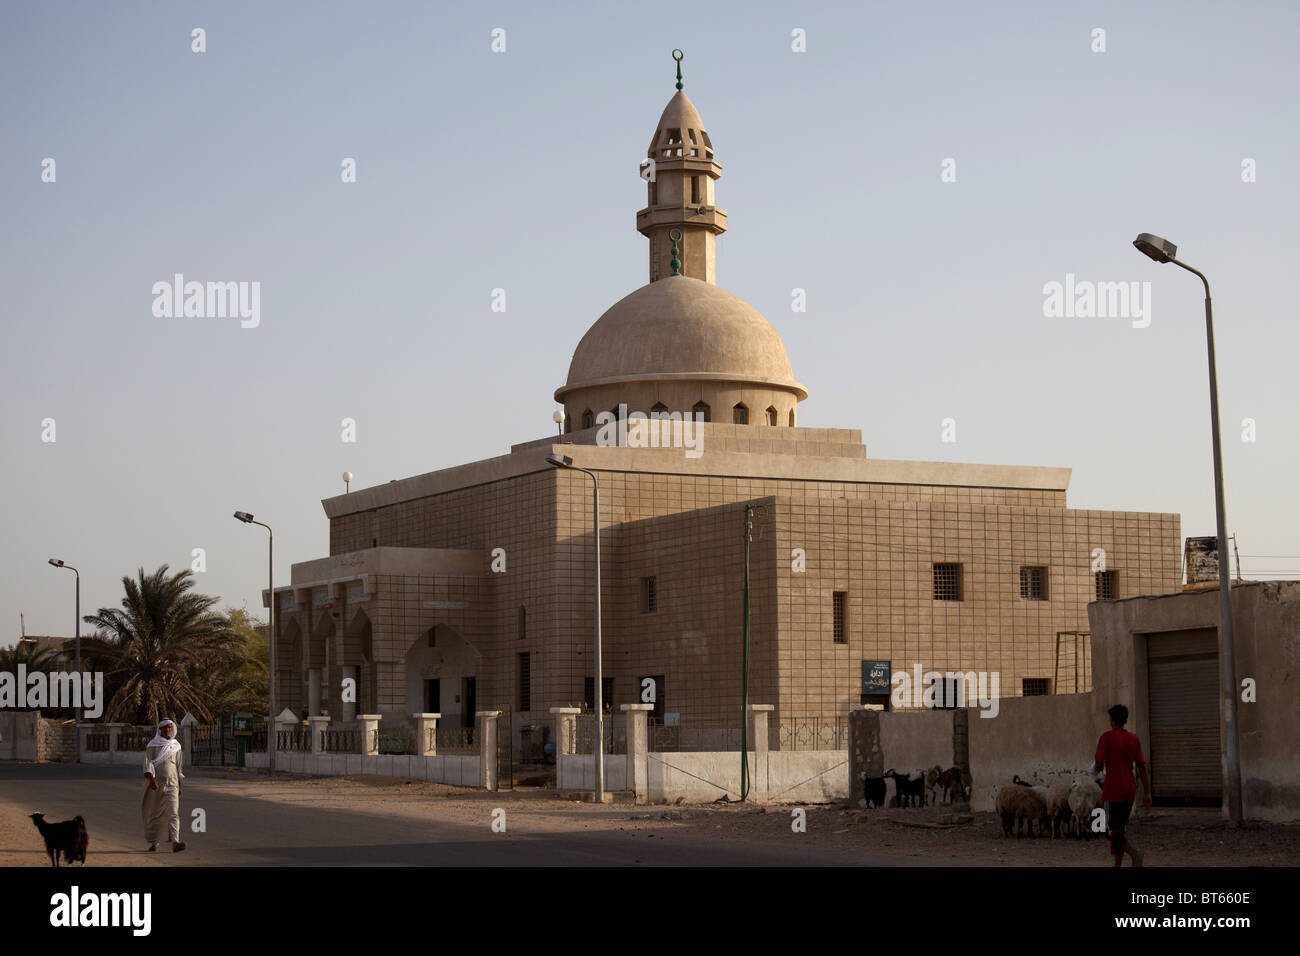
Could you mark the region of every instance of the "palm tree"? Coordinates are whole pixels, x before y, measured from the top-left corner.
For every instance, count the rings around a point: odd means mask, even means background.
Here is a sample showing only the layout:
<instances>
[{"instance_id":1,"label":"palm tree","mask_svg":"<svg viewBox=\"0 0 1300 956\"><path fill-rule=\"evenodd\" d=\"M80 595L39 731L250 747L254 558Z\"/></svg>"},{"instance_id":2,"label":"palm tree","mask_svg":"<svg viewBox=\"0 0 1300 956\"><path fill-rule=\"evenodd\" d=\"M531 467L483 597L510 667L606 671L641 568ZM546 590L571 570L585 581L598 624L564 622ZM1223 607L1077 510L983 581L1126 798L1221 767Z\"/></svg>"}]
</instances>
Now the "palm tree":
<instances>
[{"instance_id":1,"label":"palm tree","mask_svg":"<svg viewBox=\"0 0 1300 956\"><path fill-rule=\"evenodd\" d=\"M190 569L169 576L166 563L149 575L140 567L137 580L123 576L125 594L121 609L101 608L97 614L86 615L84 620L100 630L96 637L105 642L115 690L106 709L106 719L156 724L161 715L192 713L201 720L211 720L213 699L208 679L224 667L237 667L243 659L228 617L212 609L219 599L192 592L195 583Z\"/></svg>"},{"instance_id":2,"label":"palm tree","mask_svg":"<svg viewBox=\"0 0 1300 956\"><path fill-rule=\"evenodd\" d=\"M17 673L18 665L23 664L28 673L47 670L55 651L48 649L39 649L35 640L24 638L10 648L0 648L0 672Z\"/></svg>"}]
</instances>

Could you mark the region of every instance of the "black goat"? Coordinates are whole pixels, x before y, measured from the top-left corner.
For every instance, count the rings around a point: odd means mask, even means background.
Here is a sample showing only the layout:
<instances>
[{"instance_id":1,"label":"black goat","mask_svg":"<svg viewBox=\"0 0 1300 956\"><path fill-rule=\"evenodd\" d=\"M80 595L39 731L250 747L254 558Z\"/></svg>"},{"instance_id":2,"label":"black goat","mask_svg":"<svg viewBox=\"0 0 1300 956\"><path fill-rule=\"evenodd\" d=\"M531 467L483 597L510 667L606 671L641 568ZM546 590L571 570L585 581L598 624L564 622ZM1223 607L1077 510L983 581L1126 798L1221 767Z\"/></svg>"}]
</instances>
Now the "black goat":
<instances>
[{"instance_id":1,"label":"black goat","mask_svg":"<svg viewBox=\"0 0 1300 956\"><path fill-rule=\"evenodd\" d=\"M84 867L88 845L88 835L84 819L79 815L72 820L50 823L45 820L43 813L36 812L29 816L42 835L53 866L59 867L58 855L61 851L66 863L80 861Z\"/></svg>"},{"instance_id":2,"label":"black goat","mask_svg":"<svg viewBox=\"0 0 1300 956\"><path fill-rule=\"evenodd\" d=\"M885 805L886 793L885 777L872 778L863 774L865 797L868 807L874 806L879 809Z\"/></svg>"},{"instance_id":3,"label":"black goat","mask_svg":"<svg viewBox=\"0 0 1300 956\"><path fill-rule=\"evenodd\" d=\"M900 808L910 805L915 806L918 798L921 807L925 807L925 778L923 773L918 777L914 779L905 774L900 774L891 768L885 772L884 777L894 777Z\"/></svg>"}]
</instances>

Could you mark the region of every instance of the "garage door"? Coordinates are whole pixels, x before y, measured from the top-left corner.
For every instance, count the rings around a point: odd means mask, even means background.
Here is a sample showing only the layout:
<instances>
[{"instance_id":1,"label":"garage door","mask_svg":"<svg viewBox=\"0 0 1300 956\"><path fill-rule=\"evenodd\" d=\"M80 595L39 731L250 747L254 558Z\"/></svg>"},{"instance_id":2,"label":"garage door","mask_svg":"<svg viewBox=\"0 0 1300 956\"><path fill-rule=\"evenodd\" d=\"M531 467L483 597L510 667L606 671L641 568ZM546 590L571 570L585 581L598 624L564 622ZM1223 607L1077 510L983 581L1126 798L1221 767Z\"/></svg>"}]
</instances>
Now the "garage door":
<instances>
[{"instance_id":1,"label":"garage door","mask_svg":"<svg viewBox=\"0 0 1300 956\"><path fill-rule=\"evenodd\" d=\"M1150 739L1148 757L1154 798L1167 802L1197 802L1222 801L1222 778L1220 747L1218 637L1216 628L1148 635L1148 676Z\"/></svg>"}]
</instances>

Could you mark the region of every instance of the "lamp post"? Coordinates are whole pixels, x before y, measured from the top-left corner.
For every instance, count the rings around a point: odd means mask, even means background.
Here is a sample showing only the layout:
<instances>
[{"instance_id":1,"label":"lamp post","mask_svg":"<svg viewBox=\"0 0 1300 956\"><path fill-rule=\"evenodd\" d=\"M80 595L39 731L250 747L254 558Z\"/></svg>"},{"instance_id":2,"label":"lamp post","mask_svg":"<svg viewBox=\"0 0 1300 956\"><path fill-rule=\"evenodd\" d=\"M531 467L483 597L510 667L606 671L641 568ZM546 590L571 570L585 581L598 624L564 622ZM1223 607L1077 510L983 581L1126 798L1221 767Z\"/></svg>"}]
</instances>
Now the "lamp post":
<instances>
[{"instance_id":1,"label":"lamp post","mask_svg":"<svg viewBox=\"0 0 1300 956\"><path fill-rule=\"evenodd\" d=\"M51 558L48 563L57 568L62 568L73 570L76 576L75 591L75 625L74 629L75 667L76 678L83 691L85 686L81 672L80 637L80 623L81 619L79 607L79 572L76 568L66 565L64 561ZM84 708L79 705L77 723L78 727L75 734L75 762L80 763L81 757L81 732L79 726L84 715ZM85 704L80 693L78 697L79 704Z\"/></svg>"},{"instance_id":2,"label":"lamp post","mask_svg":"<svg viewBox=\"0 0 1300 956\"><path fill-rule=\"evenodd\" d=\"M557 468L579 471L589 476L593 483L594 639L594 698L595 720L594 752L595 756L595 784L594 803L603 804L604 789L603 690L601 623L600 556L599 536L600 532L598 483L594 472L575 466L572 458L552 453L545 458L547 462Z\"/></svg>"},{"instance_id":3,"label":"lamp post","mask_svg":"<svg viewBox=\"0 0 1300 956\"><path fill-rule=\"evenodd\" d=\"M1170 262L1199 277L1204 287L1214 474L1220 604L1220 657L1221 691L1224 719L1224 759L1229 820L1234 825L1240 825L1242 818L1240 761L1237 722L1237 689L1233 617L1231 599L1229 566L1226 554L1227 541L1216 364L1213 332L1211 295L1208 280L1203 273L1176 259L1177 245L1157 236L1143 232L1132 243L1137 249L1158 263Z\"/></svg>"},{"instance_id":4,"label":"lamp post","mask_svg":"<svg viewBox=\"0 0 1300 956\"><path fill-rule=\"evenodd\" d=\"M275 715L275 670L276 666L275 599L273 577L273 531L269 525L255 520L253 514L236 511L233 516L242 522L262 526L268 530L268 582L269 592L268 635L269 654L268 667L269 671L268 692L269 707L267 739L268 771L273 772L275 768L275 748L276 744Z\"/></svg>"}]
</instances>

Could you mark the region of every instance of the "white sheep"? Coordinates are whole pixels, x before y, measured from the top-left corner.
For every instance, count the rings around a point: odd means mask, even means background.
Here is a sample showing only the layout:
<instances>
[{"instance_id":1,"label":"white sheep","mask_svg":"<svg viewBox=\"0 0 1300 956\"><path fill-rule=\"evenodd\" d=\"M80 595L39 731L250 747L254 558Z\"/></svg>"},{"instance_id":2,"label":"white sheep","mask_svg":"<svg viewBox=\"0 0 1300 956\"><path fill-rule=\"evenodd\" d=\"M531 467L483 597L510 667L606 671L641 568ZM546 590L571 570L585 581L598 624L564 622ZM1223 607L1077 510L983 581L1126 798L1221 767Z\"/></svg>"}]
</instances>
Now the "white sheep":
<instances>
[{"instance_id":1,"label":"white sheep","mask_svg":"<svg viewBox=\"0 0 1300 956\"><path fill-rule=\"evenodd\" d=\"M1064 836L1063 831L1068 825L1071 814L1069 803L1069 796L1074 782L1069 778L1058 778L1048 787L1047 810L1052 830L1053 837Z\"/></svg>"},{"instance_id":2,"label":"white sheep","mask_svg":"<svg viewBox=\"0 0 1300 956\"><path fill-rule=\"evenodd\" d=\"M1046 814L1046 805L1042 796L1032 787L1014 784L1000 788L995 803L995 810L1001 820L1004 836L1010 836L1014 823L1018 837L1022 834L1024 821L1029 820L1031 836L1033 820L1042 820Z\"/></svg>"},{"instance_id":3,"label":"white sheep","mask_svg":"<svg viewBox=\"0 0 1300 956\"><path fill-rule=\"evenodd\" d=\"M1092 834L1091 824L1094 811L1102 804L1102 790L1092 778L1084 774L1079 774L1073 782L1068 797L1068 803L1076 828L1076 836L1080 838L1091 838Z\"/></svg>"}]
</instances>

